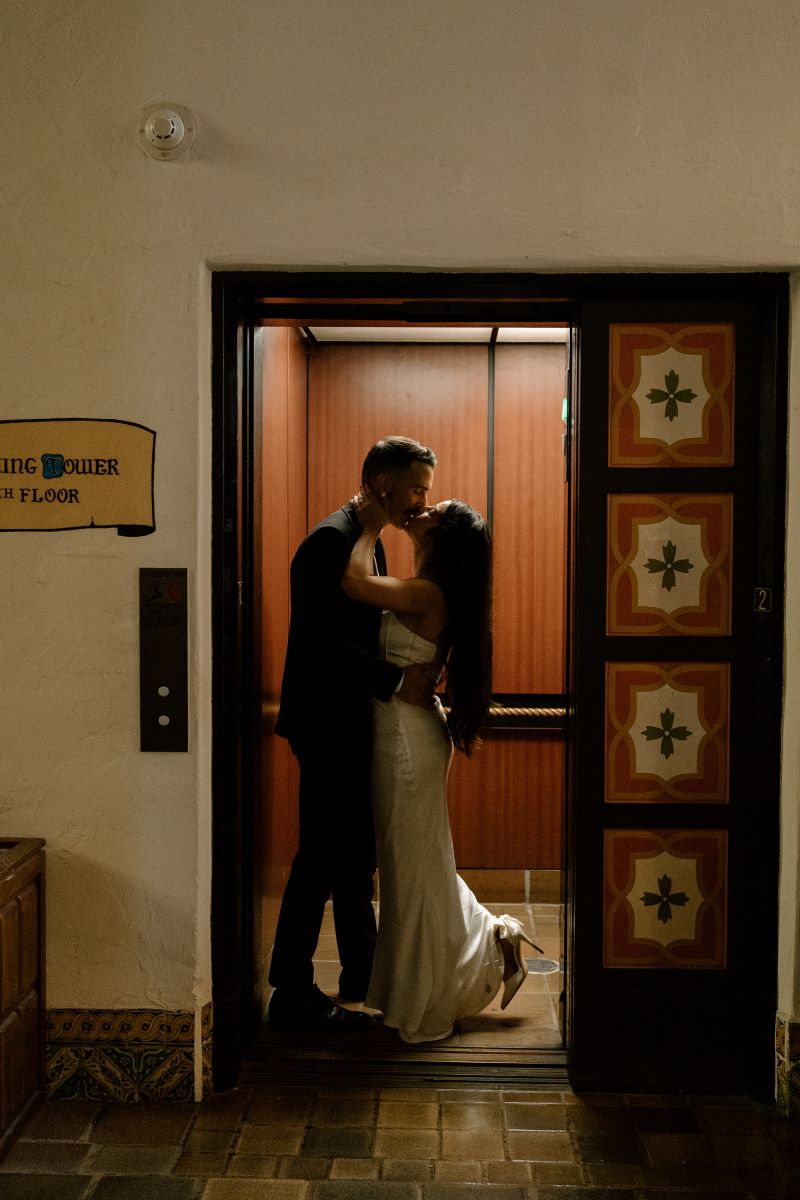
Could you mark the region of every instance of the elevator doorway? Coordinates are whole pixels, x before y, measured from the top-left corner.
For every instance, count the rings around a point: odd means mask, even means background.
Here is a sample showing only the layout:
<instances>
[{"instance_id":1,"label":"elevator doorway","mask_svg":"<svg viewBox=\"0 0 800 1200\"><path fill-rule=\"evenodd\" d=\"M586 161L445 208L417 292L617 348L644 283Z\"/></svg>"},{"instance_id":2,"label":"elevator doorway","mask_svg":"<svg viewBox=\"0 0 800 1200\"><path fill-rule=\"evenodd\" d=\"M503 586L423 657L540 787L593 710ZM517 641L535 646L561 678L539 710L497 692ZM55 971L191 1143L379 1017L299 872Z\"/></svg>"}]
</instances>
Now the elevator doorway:
<instances>
[{"instance_id":1,"label":"elevator doorway","mask_svg":"<svg viewBox=\"0 0 800 1200\"><path fill-rule=\"evenodd\" d=\"M219 272L213 279L214 359L213 981L215 1086L229 1086L250 1069L259 1079L304 1072L302 1054L282 1063L259 1050L266 906L263 812L264 722L260 656L268 634L254 596L281 584L263 560L262 501L288 516L287 487L300 496L309 482L307 445L306 411L263 428L265 361L262 329L324 326L567 326L574 332L567 441L571 500L568 519L566 720L564 986L563 1046L556 1050L470 1051L460 1062L418 1059L415 1078L509 1086L542 1083L567 1068L573 1087L743 1092L769 1099L773 1087L777 904L788 284L774 275L570 276L367 273ZM331 1078L369 1077L370 1061L320 1048L309 1068ZM286 563L312 518L310 489L304 523L282 525L272 539ZM267 432L285 469L283 481L260 455ZM375 1066L383 1080L397 1069L386 1059ZM320 510L341 502L333 485ZM293 791L289 761L281 795ZM451 420L448 432L457 443L462 427ZM524 560L525 586L537 558Z\"/></svg>"},{"instance_id":2,"label":"elevator doorway","mask_svg":"<svg viewBox=\"0 0 800 1200\"><path fill-rule=\"evenodd\" d=\"M566 443L569 335L566 325L328 325L262 325L257 334L262 391L261 618L263 721L259 862L262 866L256 951L265 1004L269 994L266 977L279 904L297 842L297 767L286 742L273 734L288 627L288 560L306 532L358 490L363 454L380 437L400 432L434 448L439 460L429 502L457 495L483 513L494 532L493 712L482 745L469 761L457 753L450 774L448 793L457 867L480 901L498 915L506 911L522 920L545 955L531 954L529 976L510 1010L501 1014L498 1000L435 1050L436 1059L562 1050L566 568L567 562L567 502ZM328 917L314 968L318 985L334 996L340 967ZM403 578L413 573L411 545L406 535L388 526L383 535L389 573ZM260 1042L273 1062L286 1057L286 1036L272 1035L265 1025ZM405 1063L432 1053L394 1047ZM295 1039L307 1059L308 1043Z\"/></svg>"}]
</instances>

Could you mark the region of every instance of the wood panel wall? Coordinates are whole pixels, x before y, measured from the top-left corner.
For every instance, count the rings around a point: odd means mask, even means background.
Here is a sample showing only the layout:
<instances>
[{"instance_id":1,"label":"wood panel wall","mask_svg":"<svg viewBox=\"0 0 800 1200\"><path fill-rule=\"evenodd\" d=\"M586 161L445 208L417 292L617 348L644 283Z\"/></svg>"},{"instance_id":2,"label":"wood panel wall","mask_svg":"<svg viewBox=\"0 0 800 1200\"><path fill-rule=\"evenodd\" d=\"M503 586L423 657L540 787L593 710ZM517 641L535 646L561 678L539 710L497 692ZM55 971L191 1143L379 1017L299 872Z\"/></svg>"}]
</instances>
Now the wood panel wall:
<instances>
[{"instance_id":1,"label":"wood panel wall","mask_svg":"<svg viewBox=\"0 0 800 1200\"><path fill-rule=\"evenodd\" d=\"M256 937L257 972L264 980L282 893L297 843L298 769L287 742L274 734L289 622L289 566L294 552L306 533L307 459L307 416L306 356L303 338L294 328L263 328L262 517L262 602L261 657L262 688L261 805L256 827L254 853L260 899Z\"/></svg>"},{"instance_id":2,"label":"wood panel wall","mask_svg":"<svg viewBox=\"0 0 800 1200\"><path fill-rule=\"evenodd\" d=\"M485 513L487 500L487 348L475 345L381 344L319 344L312 350L309 372L309 519L311 525L350 498L360 485L362 463L367 450L380 438L396 434L411 437L434 450L439 460L429 502L457 496ZM387 528L383 537L390 573L405 578L413 573L409 540L403 532Z\"/></svg>"},{"instance_id":3,"label":"wood panel wall","mask_svg":"<svg viewBox=\"0 0 800 1200\"><path fill-rule=\"evenodd\" d=\"M380 437L400 432L434 448L439 459L430 501L457 495L486 513L489 472L489 355L486 345L317 343L308 354L308 397L303 339L292 329L264 329L264 614L263 641L265 717L264 760L264 817L260 853L269 865L264 878L263 923L267 948L296 840L297 767L286 743L272 734L288 627L288 564L305 531L357 491L365 451ZM561 440L566 351L562 345L499 345L495 348L494 395L493 531L495 551L495 692L562 692L563 680L566 491ZM457 863L461 867L560 869L562 862L563 740L557 735L493 734L470 760L456 754L450 778L449 799ZM384 537L391 574L410 575L412 560L406 534L387 528Z\"/></svg>"},{"instance_id":4,"label":"wood panel wall","mask_svg":"<svg viewBox=\"0 0 800 1200\"><path fill-rule=\"evenodd\" d=\"M565 385L566 351L562 344L498 344L495 348L494 391L493 530L494 558L494 632L493 689L497 693L562 693L564 688L567 487L564 478L562 409ZM461 868L485 867L559 870L563 864L564 737L522 732L490 735L470 761L456 754L449 782L449 805L457 863Z\"/></svg>"},{"instance_id":5,"label":"wood panel wall","mask_svg":"<svg viewBox=\"0 0 800 1200\"><path fill-rule=\"evenodd\" d=\"M561 693L564 689L564 643L567 485L564 476L562 404L565 390L566 351L561 344L499 344L496 348L495 379L494 567L495 575L494 627L495 631L493 688L496 693Z\"/></svg>"},{"instance_id":6,"label":"wood panel wall","mask_svg":"<svg viewBox=\"0 0 800 1200\"><path fill-rule=\"evenodd\" d=\"M564 742L560 734L531 734L515 733L494 733L468 758L455 753L448 783L450 819L458 868L485 868L559 870L563 866L562 829Z\"/></svg>"}]
</instances>

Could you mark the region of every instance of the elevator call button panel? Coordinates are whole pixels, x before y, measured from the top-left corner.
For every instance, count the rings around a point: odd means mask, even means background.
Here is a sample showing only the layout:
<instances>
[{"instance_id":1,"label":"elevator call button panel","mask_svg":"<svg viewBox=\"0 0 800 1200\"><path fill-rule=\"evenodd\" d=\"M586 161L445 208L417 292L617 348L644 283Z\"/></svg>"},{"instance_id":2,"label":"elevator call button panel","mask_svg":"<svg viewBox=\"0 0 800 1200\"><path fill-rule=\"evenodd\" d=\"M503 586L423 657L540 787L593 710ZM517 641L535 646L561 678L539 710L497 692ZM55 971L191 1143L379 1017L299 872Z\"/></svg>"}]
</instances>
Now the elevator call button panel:
<instances>
[{"instance_id":1,"label":"elevator call button panel","mask_svg":"<svg viewBox=\"0 0 800 1200\"><path fill-rule=\"evenodd\" d=\"M187 568L141 568L139 574L140 709L140 747L142 751L164 751L179 752L188 750L188 648L187 625Z\"/></svg>"}]
</instances>

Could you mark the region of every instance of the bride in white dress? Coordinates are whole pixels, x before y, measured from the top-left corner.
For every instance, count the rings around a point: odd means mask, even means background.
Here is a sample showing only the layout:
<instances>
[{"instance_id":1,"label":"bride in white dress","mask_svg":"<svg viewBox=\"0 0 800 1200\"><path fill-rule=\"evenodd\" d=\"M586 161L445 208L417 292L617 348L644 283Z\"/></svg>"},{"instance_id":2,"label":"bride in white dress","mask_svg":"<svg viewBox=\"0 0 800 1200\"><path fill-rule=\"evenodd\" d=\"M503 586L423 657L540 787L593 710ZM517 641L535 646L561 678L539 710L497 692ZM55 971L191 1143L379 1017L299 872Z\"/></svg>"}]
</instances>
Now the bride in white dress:
<instances>
[{"instance_id":1,"label":"bride in white dress","mask_svg":"<svg viewBox=\"0 0 800 1200\"><path fill-rule=\"evenodd\" d=\"M480 514L459 500L444 501L409 521L406 529L415 547L415 577L403 580L372 574L374 545L386 519L385 508L375 496L361 494L355 501L363 531L352 552L342 585L350 597L382 608L381 652L397 665L430 664L434 678L444 671L450 711L446 714L437 696L426 709L400 700L373 701L374 725L372 790L376 829L380 890L378 939L366 1005L383 1012L384 1022L409 1043L438 1041L452 1034L455 1021L481 1012L504 986L501 1008L506 1007L528 974L520 943L533 944L515 917L493 915L479 903L456 871L447 805L447 777L454 746L469 755L487 715L490 697L491 641L491 538Z\"/></svg>"}]
</instances>

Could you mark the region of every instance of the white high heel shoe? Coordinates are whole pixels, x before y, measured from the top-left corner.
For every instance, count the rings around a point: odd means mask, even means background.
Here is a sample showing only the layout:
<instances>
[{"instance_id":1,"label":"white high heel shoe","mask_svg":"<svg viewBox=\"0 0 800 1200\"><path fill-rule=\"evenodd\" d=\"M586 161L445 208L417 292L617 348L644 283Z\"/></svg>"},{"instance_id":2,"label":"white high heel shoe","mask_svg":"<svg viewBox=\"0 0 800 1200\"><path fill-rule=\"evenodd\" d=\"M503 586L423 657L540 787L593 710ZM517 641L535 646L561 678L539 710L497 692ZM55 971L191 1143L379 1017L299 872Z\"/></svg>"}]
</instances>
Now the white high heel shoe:
<instances>
[{"instance_id":1,"label":"white high heel shoe","mask_svg":"<svg viewBox=\"0 0 800 1200\"><path fill-rule=\"evenodd\" d=\"M516 972L503 980L504 986L503 996L500 1004L501 1010L505 1009L521 986L527 976L528 970L527 964L522 954L521 943L525 943L542 954L543 950L530 939L520 921L508 915L503 915L499 918L495 933L500 942L507 942L517 968Z\"/></svg>"}]
</instances>

